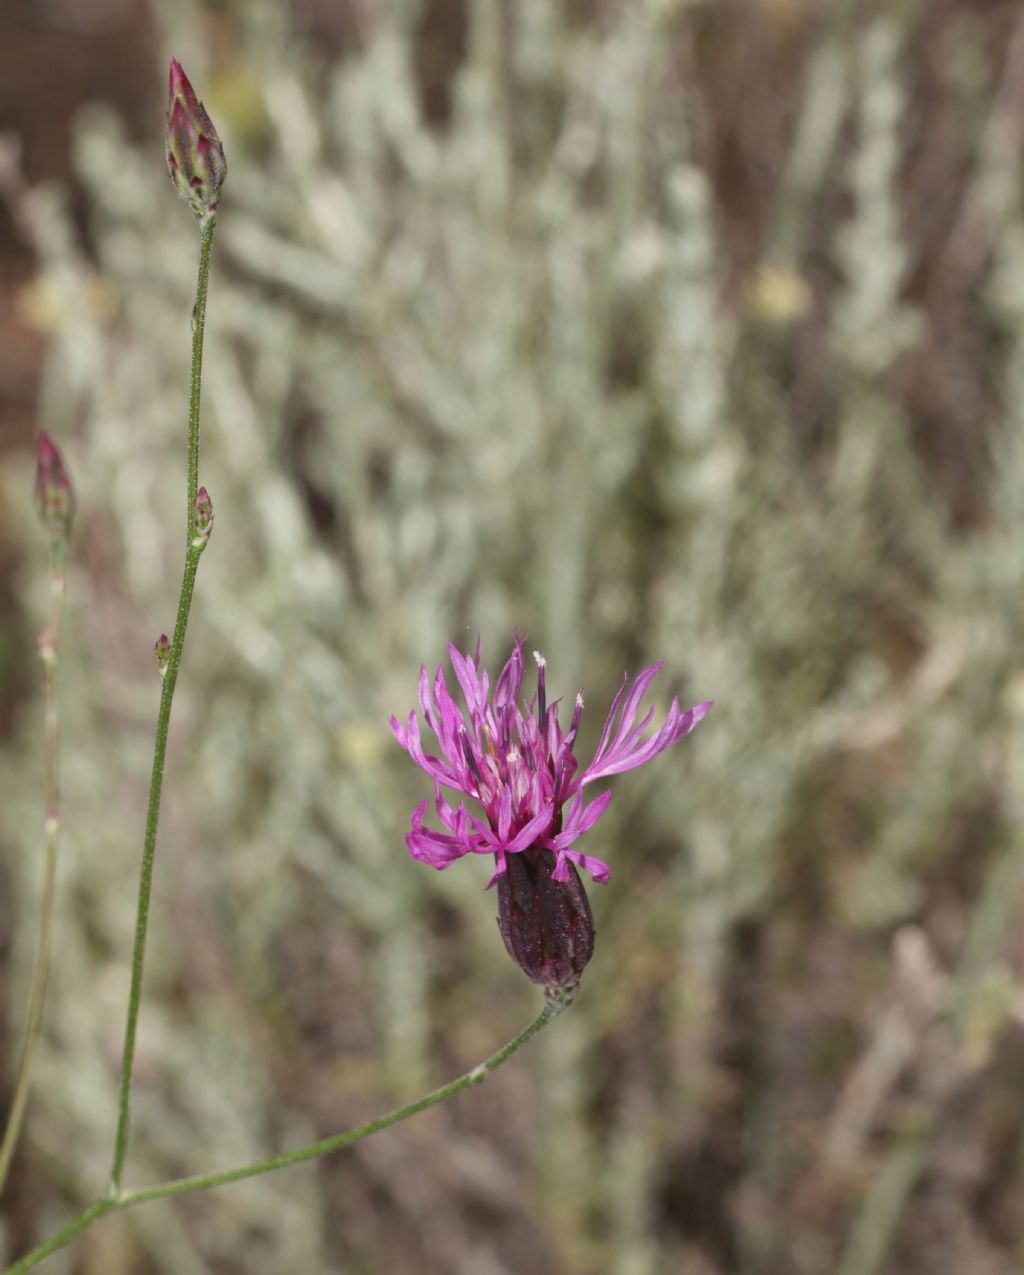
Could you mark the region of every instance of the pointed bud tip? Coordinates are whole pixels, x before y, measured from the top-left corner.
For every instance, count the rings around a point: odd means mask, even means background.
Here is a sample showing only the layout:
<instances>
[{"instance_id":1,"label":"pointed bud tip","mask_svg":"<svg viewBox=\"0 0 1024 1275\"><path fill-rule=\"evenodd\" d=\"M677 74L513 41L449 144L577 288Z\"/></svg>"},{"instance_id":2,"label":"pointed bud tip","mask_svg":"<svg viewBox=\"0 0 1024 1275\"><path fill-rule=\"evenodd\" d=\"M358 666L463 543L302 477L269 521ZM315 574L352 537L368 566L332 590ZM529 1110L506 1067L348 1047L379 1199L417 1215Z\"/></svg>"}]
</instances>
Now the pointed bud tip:
<instances>
[{"instance_id":1,"label":"pointed bud tip","mask_svg":"<svg viewBox=\"0 0 1024 1275\"><path fill-rule=\"evenodd\" d=\"M169 69L166 144L167 163L172 180L182 197L189 201L197 218L215 213L227 167L223 147L213 123L177 59L172 58Z\"/></svg>"},{"instance_id":2,"label":"pointed bud tip","mask_svg":"<svg viewBox=\"0 0 1024 1275\"><path fill-rule=\"evenodd\" d=\"M198 105L198 97L188 77L177 59L172 57L170 64L168 81L169 95L169 110L175 100L184 102L191 111Z\"/></svg>"},{"instance_id":3,"label":"pointed bud tip","mask_svg":"<svg viewBox=\"0 0 1024 1275\"><path fill-rule=\"evenodd\" d=\"M208 541L211 533L214 516L212 501L205 487L199 487L193 508L193 531L192 546L197 549L202 549Z\"/></svg>"}]
</instances>

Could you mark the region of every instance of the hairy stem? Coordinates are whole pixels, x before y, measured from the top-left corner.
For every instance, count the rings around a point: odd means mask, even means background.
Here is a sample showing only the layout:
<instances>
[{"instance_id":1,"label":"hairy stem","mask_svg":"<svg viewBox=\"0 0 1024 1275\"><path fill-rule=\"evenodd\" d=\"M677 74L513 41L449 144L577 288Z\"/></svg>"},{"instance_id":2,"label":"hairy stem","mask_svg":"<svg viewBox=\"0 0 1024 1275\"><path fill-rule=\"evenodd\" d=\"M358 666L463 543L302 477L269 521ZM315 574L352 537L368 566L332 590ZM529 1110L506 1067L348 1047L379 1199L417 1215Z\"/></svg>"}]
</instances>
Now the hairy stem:
<instances>
[{"instance_id":1,"label":"hairy stem","mask_svg":"<svg viewBox=\"0 0 1024 1275\"><path fill-rule=\"evenodd\" d=\"M135 1050L156 843L170 716L202 546L196 546L193 527L198 484L200 405L203 343L210 259L216 218L211 212L200 220L200 253L196 297L192 322L192 354L189 409L186 543L185 563L174 632L164 676L156 730L153 762L138 899L129 1000L121 1069L118 1116L111 1182L112 1196L120 1195L129 1129L131 1084Z\"/></svg>"},{"instance_id":2,"label":"hairy stem","mask_svg":"<svg viewBox=\"0 0 1024 1275\"><path fill-rule=\"evenodd\" d=\"M300 1149L264 1159L249 1165L226 1171L193 1176L126 1192L123 1197L123 1204L128 1205L228 1184L271 1172L341 1149L442 1102L463 1090L482 1083L488 1074L496 1069L561 1012L562 1005L549 1001L537 1019L491 1058L456 1079L418 1099L351 1130L330 1137Z\"/></svg>"},{"instance_id":3,"label":"hairy stem","mask_svg":"<svg viewBox=\"0 0 1024 1275\"><path fill-rule=\"evenodd\" d=\"M46 812L44 826L45 861L39 927L33 965L29 1006L24 1039L18 1066L11 1108L0 1149L0 1193L4 1188L23 1122L29 1091L32 1059L41 1024L48 974L60 823L59 774L59 716L57 692L57 664L65 591L64 561L65 546L63 541L50 539L50 609L48 626L40 636L39 650L43 673L45 732L45 792Z\"/></svg>"},{"instance_id":4,"label":"hairy stem","mask_svg":"<svg viewBox=\"0 0 1024 1275\"><path fill-rule=\"evenodd\" d=\"M8 1269L5 1275L20 1275L69 1243L106 1214L158 1199L209 1189L271 1172L339 1150L419 1113L466 1089L478 1085L562 1012L567 1002L550 998L541 1013L529 1026L489 1059L456 1079L418 1099L353 1129L291 1152L267 1158L240 1168L188 1177L124 1192L112 1185L107 1194Z\"/></svg>"}]
</instances>

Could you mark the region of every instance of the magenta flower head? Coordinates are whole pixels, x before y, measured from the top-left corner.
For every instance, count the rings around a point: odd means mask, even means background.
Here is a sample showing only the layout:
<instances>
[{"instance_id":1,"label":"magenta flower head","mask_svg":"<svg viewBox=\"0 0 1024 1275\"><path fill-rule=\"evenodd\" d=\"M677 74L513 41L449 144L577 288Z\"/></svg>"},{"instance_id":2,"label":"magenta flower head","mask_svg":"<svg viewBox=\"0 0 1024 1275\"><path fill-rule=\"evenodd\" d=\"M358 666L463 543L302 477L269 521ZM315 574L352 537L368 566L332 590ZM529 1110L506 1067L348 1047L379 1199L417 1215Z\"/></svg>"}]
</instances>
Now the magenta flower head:
<instances>
[{"instance_id":1,"label":"magenta flower head","mask_svg":"<svg viewBox=\"0 0 1024 1275\"><path fill-rule=\"evenodd\" d=\"M172 59L170 66L166 140L168 166L172 180L183 198L189 201L196 216L201 217L215 212L227 167L223 148L214 125L177 60Z\"/></svg>"},{"instance_id":2,"label":"magenta flower head","mask_svg":"<svg viewBox=\"0 0 1024 1275\"><path fill-rule=\"evenodd\" d=\"M74 510L74 497L70 481L60 452L47 433L42 430L37 441L37 461L35 485L35 499L38 512L45 528L53 541L66 544L69 539Z\"/></svg>"},{"instance_id":3,"label":"magenta flower head","mask_svg":"<svg viewBox=\"0 0 1024 1275\"><path fill-rule=\"evenodd\" d=\"M480 672L480 643L472 657L449 645L450 660L467 708L465 714L449 692L442 666L432 680L423 666L420 671L419 706L424 722L437 738L440 756L424 751L415 709L405 724L390 718L395 738L434 783L434 810L441 829L426 827L429 800L415 808L406 840L411 856L440 870L468 853L494 855L495 870L487 886L498 886L499 924L508 952L534 981L544 985L549 994L572 993L593 951L593 923L578 867L602 884L611 876L607 864L578 850L577 842L604 814L612 798L609 790L586 801L586 786L640 766L688 734L713 705L709 701L683 712L675 698L660 729L649 731L653 707L637 722L641 701L663 663L646 668L631 684L627 676L612 702L594 757L582 770L573 752L583 709L582 691L576 697L568 732L564 734L558 720L558 702L547 705L544 658L536 651L537 688L528 705L519 703L524 673L523 644L516 633L512 653L491 691L487 671ZM468 812L463 799L453 808L442 793L443 788L461 794L481 806L483 815Z\"/></svg>"}]
</instances>

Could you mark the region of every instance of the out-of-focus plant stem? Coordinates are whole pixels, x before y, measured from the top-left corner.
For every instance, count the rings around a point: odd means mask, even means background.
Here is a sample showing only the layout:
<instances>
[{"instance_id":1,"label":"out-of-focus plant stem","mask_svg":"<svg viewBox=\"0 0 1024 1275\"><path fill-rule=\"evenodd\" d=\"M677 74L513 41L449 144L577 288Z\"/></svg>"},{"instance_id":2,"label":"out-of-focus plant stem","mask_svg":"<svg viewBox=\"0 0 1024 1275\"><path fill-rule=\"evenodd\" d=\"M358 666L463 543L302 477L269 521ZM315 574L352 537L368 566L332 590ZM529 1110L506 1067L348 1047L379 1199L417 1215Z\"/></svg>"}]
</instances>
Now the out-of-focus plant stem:
<instances>
[{"instance_id":1,"label":"out-of-focus plant stem","mask_svg":"<svg viewBox=\"0 0 1024 1275\"><path fill-rule=\"evenodd\" d=\"M150 1201L217 1187L268 1173L339 1150L434 1106L462 1091L480 1084L565 1009L569 1000L547 999L541 1013L532 1023L490 1058L456 1079L418 1099L353 1129L293 1151L270 1157L235 1169L193 1176L134 1190L122 1191L112 1184L107 1193L56 1233L9 1268L5 1275L21 1275L69 1243L106 1214Z\"/></svg>"},{"instance_id":2,"label":"out-of-focus plant stem","mask_svg":"<svg viewBox=\"0 0 1024 1275\"><path fill-rule=\"evenodd\" d=\"M183 649L199 559L205 545L196 541L194 529L198 482L200 405L203 345L210 259L216 221L213 212L200 218L200 253L196 296L192 324L192 355L189 409L187 484L186 557L176 620L163 682L157 723L132 960L132 975L122 1060L118 1115L111 1183L112 1196L119 1196L126 1155L130 1113L130 1092L136 1040L157 833L170 714Z\"/></svg>"},{"instance_id":3,"label":"out-of-focus plant stem","mask_svg":"<svg viewBox=\"0 0 1024 1275\"><path fill-rule=\"evenodd\" d=\"M48 973L60 825L59 774L59 713L57 693L58 652L65 593L65 541L50 538L50 606L48 626L40 634L39 653L43 675L45 727L45 865L38 934L32 974L29 1008L10 1112L0 1148L0 1193L4 1188L23 1122L29 1090L32 1058L42 1019Z\"/></svg>"}]
</instances>

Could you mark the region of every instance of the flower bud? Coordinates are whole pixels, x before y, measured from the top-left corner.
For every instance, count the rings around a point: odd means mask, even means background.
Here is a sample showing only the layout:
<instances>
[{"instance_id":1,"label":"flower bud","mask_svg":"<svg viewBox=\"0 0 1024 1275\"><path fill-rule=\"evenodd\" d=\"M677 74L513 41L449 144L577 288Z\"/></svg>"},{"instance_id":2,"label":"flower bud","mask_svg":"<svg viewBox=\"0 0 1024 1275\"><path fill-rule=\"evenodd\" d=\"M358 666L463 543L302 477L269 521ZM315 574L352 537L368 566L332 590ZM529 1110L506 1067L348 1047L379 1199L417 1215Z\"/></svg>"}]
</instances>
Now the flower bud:
<instances>
[{"instance_id":1,"label":"flower bud","mask_svg":"<svg viewBox=\"0 0 1024 1275\"><path fill-rule=\"evenodd\" d=\"M189 201L196 216L200 217L215 212L226 171L226 162L223 147L213 124L177 60L172 59L170 67L168 109L166 131L167 162L171 177L180 194Z\"/></svg>"},{"instance_id":2,"label":"flower bud","mask_svg":"<svg viewBox=\"0 0 1024 1275\"><path fill-rule=\"evenodd\" d=\"M61 454L44 430L39 436L37 444L37 464L35 486L35 501L41 519L52 540L66 544L69 538L74 510L74 496Z\"/></svg>"},{"instance_id":3,"label":"flower bud","mask_svg":"<svg viewBox=\"0 0 1024 1275\"><path fill-rule=\"evenodd\" d=\"M155 653L159 671L162 678L166 675L171 649L171 644L167 634L161 634L155 644Z\"/></svg>"},{"instance_id":4,"label":"flower bud","mask_svg":"<svg viewBox=\"0 0 1024 1275\"><path fill-rule=\"evenodd\" d=\"M582 973L593 953L595 936L591 909L583 885L573 864L568 864L568 878L562 883L551 876L556 857L548 850L535 846L521 852L506 855L506 869L497 879L498 925L510 956L534 982L543 985L548 997L567 1002L574 996Z\"/></svg>"},{"instance_id":5,"label":"flower bud","mask_svg":"<svg viewBox=\"0 0 1024 1275\"><path fill-rule=\"evenodd\" d=\"M193 549L201 550L205 548L210 536L214 519L212 501L204 486L200 487L194 504L193 525L193 533L191 543Z\"/></svg>"}]
</instances>

